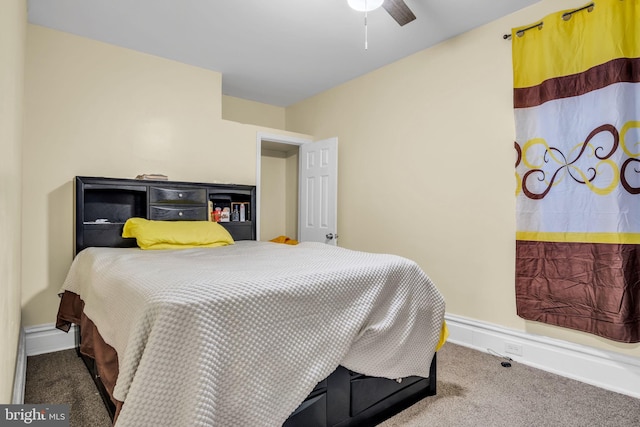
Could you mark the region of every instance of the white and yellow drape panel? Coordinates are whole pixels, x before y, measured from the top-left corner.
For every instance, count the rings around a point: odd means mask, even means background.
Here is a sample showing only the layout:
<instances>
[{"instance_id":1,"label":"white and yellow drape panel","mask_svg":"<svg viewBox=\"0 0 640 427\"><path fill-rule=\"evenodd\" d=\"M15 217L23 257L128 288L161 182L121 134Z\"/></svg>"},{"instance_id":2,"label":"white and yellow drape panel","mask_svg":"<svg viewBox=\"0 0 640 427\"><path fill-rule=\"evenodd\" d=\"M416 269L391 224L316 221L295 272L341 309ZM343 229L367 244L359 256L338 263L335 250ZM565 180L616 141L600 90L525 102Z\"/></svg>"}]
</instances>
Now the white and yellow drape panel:
<instances>
[{"instance_id":1,"label":"white and yellow drape panel","mask_svg":"<svg viewBox=\"0 0 640 427\"><path fill-rule=\"evenodd\" d=\"M597 0L578 9L551 14L537 23L512 30L516 135L517 224L516 247L516 298L518 315L527 319L579 330L622 342L640 342L640 0Z\"/></svg>"}]
</instances>

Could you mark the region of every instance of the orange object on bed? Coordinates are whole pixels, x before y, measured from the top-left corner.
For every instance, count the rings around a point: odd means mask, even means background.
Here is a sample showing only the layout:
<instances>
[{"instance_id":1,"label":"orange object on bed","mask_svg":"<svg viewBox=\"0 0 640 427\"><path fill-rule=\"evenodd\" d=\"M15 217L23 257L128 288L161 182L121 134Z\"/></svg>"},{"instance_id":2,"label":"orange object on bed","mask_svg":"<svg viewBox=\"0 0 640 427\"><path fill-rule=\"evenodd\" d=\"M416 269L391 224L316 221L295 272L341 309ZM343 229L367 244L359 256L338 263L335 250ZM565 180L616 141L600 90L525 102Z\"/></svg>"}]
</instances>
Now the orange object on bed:
<instances>
[{"instance_id":1,"label":"orange object on bed","mask_svg":"<svg viewBox=\"0 0 640 427\"><path fill-rule=\"evenodd\" d=\"M280 243L292 245L297 245L298 241L282 235L270 240L270 242Z\"/></svg>"}]
</instances>

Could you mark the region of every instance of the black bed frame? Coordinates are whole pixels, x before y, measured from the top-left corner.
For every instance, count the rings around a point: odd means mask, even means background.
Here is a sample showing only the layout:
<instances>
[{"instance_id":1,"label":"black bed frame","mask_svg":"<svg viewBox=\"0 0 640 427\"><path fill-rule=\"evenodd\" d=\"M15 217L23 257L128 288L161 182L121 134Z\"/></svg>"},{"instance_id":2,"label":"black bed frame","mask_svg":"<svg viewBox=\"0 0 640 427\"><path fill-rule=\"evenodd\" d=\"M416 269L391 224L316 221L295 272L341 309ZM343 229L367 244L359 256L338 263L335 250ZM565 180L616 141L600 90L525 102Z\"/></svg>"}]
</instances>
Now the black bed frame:
<instances>
[{"instance_id":1,"label":"black bed frame","mask_svg":"<svg viewBox=\"0 0 640 427\"><path fill-rule=\"evenodd\" d=\"M75 254L89 246L116 247L136 247L135 239L123 239L121 235L124 222L130 217L135 216L150 219L177 220L208 220L210 206L229 206L236 202L245 203L248 210L245 221L222 223L236 240L256 240L255 186L122 179L91 177L75 177ZM324 380L320 382L283 425L283 427L324 427L373 426L387 419L426 397L436 395L436 357L434 354L430 367L429 378L409 377L397 380L362 375L340 366ZM76 334L78 352L91 374L112 419L115 413L115 407L99 376L93 359L79 352L80 328L77 324Z\"/></svg>"}]
</instances>

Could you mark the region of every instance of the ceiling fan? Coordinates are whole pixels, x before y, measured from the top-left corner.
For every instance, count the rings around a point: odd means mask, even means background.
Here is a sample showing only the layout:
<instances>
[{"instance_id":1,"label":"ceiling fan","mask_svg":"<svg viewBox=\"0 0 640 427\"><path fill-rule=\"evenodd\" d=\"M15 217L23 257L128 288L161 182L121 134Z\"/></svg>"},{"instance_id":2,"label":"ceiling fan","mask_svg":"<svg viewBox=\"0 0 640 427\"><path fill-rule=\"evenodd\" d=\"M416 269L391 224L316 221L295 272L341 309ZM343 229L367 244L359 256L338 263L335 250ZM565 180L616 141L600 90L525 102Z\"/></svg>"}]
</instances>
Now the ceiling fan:
<instances>
[{"instance_id":1,"label":"ceiling fan","mask_svg":"<svg viewBox=\"0 0 640 427\"><path fill-rule=\"evenodd\" d=\"M382 6L399 25L403 26L417 18L406 4L404 0L348 0L349 6L356 10L368 12L378 8L378 7Z\"/></svg>"},{"instance_id":2,"label":"ceiling fan","mask_svg":"<svg viewBox=\"0 0 640 427\"><path fill-rule=\"evenodd\" d=\"M416 17L409 7L406 4L403 0L384 0L382 6L401 27L408 23L416 19Z\"/></svg>"}]
</instances>

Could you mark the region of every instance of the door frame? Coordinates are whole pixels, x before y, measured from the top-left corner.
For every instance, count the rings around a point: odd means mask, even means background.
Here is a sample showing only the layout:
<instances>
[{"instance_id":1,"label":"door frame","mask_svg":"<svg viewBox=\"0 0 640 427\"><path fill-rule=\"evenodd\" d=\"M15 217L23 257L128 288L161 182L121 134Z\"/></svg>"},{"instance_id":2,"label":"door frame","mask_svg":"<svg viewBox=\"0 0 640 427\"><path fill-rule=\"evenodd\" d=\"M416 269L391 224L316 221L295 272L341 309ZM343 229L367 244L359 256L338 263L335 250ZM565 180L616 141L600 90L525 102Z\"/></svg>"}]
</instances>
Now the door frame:
<instances>
[{"instance_id":1,"label":"door frame","mask_svg":"<svg viewBox=\"0 0 640 427\"><path fill-rule=\"evenodd\" d=\"M307 143L313 142L313 140L305 138L285 135L261 132L257 132L256 139L256 209L256 240L260 240L260 222L261 172L262 142L266 141L297 146L300 146Z\"/></svg>"}]
</instances>

